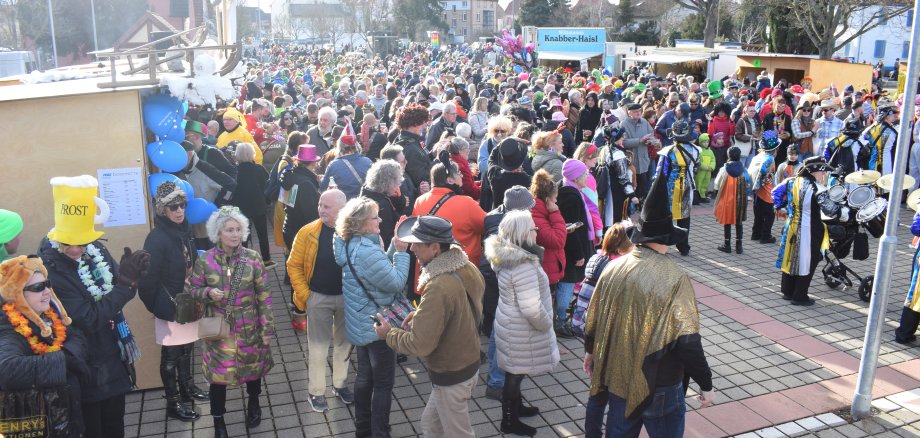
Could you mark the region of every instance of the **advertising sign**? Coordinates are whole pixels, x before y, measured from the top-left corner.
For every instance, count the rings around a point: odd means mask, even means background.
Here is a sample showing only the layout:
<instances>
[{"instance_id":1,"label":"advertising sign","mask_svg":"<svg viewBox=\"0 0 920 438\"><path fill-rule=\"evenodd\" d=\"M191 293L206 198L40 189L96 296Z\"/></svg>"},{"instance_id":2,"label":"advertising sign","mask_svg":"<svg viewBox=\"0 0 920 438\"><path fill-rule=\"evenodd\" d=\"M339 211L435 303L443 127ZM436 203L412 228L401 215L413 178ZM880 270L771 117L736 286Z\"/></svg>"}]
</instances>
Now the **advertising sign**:
<instances>
[{"instance_id":1,"label":"advertising sign","mask_svg":"<svg viewBox=\"0 0 920 438\"><path fill-rule=\"evenodd\" d=\"M540 51L557 52L566 51L603 53L605 49L606 36L605 29L601 28L538 28L538 36L537 49Z\"/></svg>"}]
</instances>

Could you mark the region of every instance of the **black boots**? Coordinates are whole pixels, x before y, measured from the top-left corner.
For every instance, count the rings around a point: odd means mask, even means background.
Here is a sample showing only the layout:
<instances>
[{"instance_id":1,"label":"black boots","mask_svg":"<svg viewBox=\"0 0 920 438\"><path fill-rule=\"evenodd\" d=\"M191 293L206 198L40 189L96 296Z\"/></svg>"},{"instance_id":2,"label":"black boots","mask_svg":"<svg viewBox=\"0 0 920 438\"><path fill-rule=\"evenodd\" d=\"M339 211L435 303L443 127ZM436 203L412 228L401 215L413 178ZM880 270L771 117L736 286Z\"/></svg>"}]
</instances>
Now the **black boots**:
<instances>
[{"instance_id":1,"label":"black boots","mask_svg":"<svg viewBox=\"0 0 920 438\"><path fill-rule=\"evenodd\" d=\"M229 438L225 423L223 416L213 416L214 430L214 438Z\"/></svg>"},{"instance_id":2,"label":"black boots","mask_svg":"<svg viewBox=\"0 0 920 438\"><path fill-rule=\"evenodd\" d=\"M513 374L505 372L505 385L503 389L502 400L502 420L500 426L501 433L525 436L534 436L536 433L536 428L530 426L520 421L522 407L522 400L520 392L520 385L524 375ZM538 412L537 408L531 407L527 407L526 413L534 415Z\"/></svg>"},{"instance_id":3,"label":"black boots","mask_svg":"<svg viewBox=\"0 0 920 438\"><path fill-rule=\"evenodd\" d=\"M183 384L179 378L179 369L181 365L184 346L164 346L161 350L161 358L160 371L167 403L166 413L167 417L177 419L181 421L188 422L197 420L201 416L194 410L194 402L187 393Z\"/></svg>"},{"instance_id":4,"label":"black boots","mask_svg":"<svg viewBox=\"0 0 920 438\"><path fill-rule=\"evenodd\" d=\"M250 396L248 406L246 420L247 429L248 428L252 429L260 425L262 416L262 413L259 400L258 395L254 396Z\"/></svg>"},{"instance_id":5,"label":"black boots","mask_svg":"<svg viewBox=\"0 0 920 438\"><path fill-rule=\"evenodd\" d=\"M188 397L198 400L205 401L209 400L209 393L197 387L194 383L194 378L191 370L192 364L192 355L194 348L194 344L188 344L183 347L182 356L178 365L178 374L180 389L184 400Z\"/></svg>"},{"instance_id":6,"label":"black boots","mask_svg":"<svg viewBox=\"0 0 920 438\"><path fill-rule=\"evenodd\" d=\"M732 252L731 243L729 239L724 240L724 244L717 247L718 250L725 253L729 253L730 254Z\"/></svg>"},{"instance_id":7,"label":"black boots","mask_svg":"<svg viewBox=\"0 0 920 438\"><path fill-rule=\"evenodd\" d=\"M742 241L741 237L736 240L736 253L739 254L743 254Z\"/></svg>"}]
</instances>

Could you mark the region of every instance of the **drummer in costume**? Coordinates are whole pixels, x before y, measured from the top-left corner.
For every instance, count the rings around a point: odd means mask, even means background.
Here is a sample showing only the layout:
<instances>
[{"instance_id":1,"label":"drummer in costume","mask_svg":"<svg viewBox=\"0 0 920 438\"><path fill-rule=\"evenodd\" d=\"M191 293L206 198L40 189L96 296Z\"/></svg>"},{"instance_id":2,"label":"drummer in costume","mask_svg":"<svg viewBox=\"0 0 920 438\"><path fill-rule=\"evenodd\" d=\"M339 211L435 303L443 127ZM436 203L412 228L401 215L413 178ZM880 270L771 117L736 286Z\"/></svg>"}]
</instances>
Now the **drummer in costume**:
<instances>
[{"instance_id":1,"label":"drummer in costume","mask_svg":"<svg viewBox=\"0 0 920 438\"><path fill-rule=\"evenodd\" d=\"M629 199L634 206L638 201L632 181L633 175L629 168L630 164L624 147L625 129L621 128L613 128L608 125L604 130L604 135L609 145L601 151L601 163L598 167L597 181L598 195L602 202L602 215L605 229L623 220L624 204Z\"/></svg>"},{"instance_id":2,"label":"drummer in costume","mask_svg":"<svg viewBox=\"0 0 920 438\"><path fill-rule=\"evenodd\" d=\"M831 201L826 191L818 181L824 179L829 167L822 157L812 157L805 160L795 177L787 179L775 187L772 192L774 204L777 210L785 208L787 216L783 231L776 267L782 269L781 291L785 300L790 300L793 305L808 306L813 305L815 301L808 297L808 289L823 251L829 249L829 239L825 225L822 221L821 212L832 218L838 217L840 206Z\"/></svg>"},{"instance_id":3,"label":"drummer in costume","mask_svg":"<svg viewBox=\"0 0 920 438\"><path fill-rule=\"evenodd\" d=\"M689 232L690 222L690 212L695 190L695 184L694 179L695 169L699 162L699 150L692 143L692 131L689 123L683 120L678 120L672 126L670 136L675 142L671 145L663 148L658 152L659 158L656 177L665 177L672 216L676 221L678 226L685 229ZM675 244L682 256L688 255L690 250L689 241L686 239Z\"/></svg>"},{"instance_id":4,"label":"drummer in costume","mask_svg":"<svg viewBox=\"0 0 920 438\"><path fill-rule=\"evenodd\" d=\"M857 158L864 145L859 140L861 132L859 121L851 119L845 123L844 127L839 136L829 141L824 150L824 158L832 169L833 173L830 179L830 184L833 185L838 177L837 175L847 175L857 170L856 166Z\"/></svg>"},{"instance_id":5,"label":"drummer in costume","mask_svg":"<svg viewBox=\"0 0 920 438\"><path fill-rule=\"evenodd\" d=\"M920 324L920 245L913 256L910 282L902 311L899 327L895 331L895 341L902 344L910 343L916 339L916 334L917 329ZM920 212L915 214L911 227L911 233L915 236L920 237ZM908 205L916 210L918 206L916 202L916 197L913 193L911 197L915 199L908 199Z\"/></svg>"},{"instance_id":6,"label":"drummer in costume","mask_svg":"<svg viewBox=\"0 0 920 438\"><path fill-rule=\"evenodd\" d=\"M754 221L751 236L751 240L766 244L775 243L776 239L772 235L772 228L775 217L772 193L774 185L775 162L774 153L781 143L775 131L769 130L763 133L760 142L759 152L752 160L748 167L748 173L752 180L754 194L753 199L753 209Z\"/></svg>"},{"instance_id":7,"label":"drummer in costume","mask_svg":"<svg viewBox=\"0 0 920 438\"><path fill-rule=\"evenodd\" d=\"M749 174L740 161L740 149L733 145L728 151L728 162L720 169L713 186L717 189L714 213L719 224L724 225L724 244L716 249L726 253L732 253L731 243L732 225L736 227L736 254L743 254L742 241L742 222L746 220L747 202L748 197L751 193L752 182Z\"/></svg>"},{"instance_id":8,"label":"drummer in costume","mask_svg":"<svg viewBox=\"0 0 920 438\"><path fill-rule=\"evenodd\" d=\"M883 175L892 174L893 168L894 152L898 134L894 125L898 118L898 108L895 103L882 100L877 105L877 121L863 131L862 138L868 149L866 154L858 160L859 168L865 170L874 170L879 172Z\"/></svg>"}]
</instances>

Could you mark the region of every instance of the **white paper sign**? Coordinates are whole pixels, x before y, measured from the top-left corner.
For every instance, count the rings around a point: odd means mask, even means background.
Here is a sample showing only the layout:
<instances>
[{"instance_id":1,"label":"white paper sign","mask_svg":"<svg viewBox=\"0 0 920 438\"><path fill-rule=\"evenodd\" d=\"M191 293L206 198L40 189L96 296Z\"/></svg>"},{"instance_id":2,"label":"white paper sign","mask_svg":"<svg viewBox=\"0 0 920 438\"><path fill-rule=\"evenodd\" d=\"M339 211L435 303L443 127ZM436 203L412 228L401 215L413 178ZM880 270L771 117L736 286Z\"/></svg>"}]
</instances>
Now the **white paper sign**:
<instances>
[{"instance_id":1,"label":"white paper sign","mask_svg":"<svg viewBox=\"0 0 920 438\"><path fill-rule=\"evenodd\" d=\"M97 169L97 175L99 182L99 195L108 205L110 209L110 216L104 226L111 227L146 224L147 220L145 205L147 197L144 189L142 171L141 167L131 168Z\"/></svg>"}]
</instances>

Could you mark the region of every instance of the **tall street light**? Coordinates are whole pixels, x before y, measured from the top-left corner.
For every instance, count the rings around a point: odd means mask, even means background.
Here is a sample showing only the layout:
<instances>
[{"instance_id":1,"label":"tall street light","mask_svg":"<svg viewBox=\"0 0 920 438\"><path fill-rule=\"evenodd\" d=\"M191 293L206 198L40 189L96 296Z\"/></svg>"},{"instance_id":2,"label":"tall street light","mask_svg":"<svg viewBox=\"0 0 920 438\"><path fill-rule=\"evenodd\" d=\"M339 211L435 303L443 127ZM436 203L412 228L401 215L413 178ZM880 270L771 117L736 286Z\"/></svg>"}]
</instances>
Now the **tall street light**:
<instances>
[{"instance_id":1,"label":"tall street light","mask_svg":"<svg viewBox=\"0 0 920 438\"><path fill-rule=\"evenodd\" d=\"M58 68L58 59L57 52L55 35L54 26L52 5L51 0L47 0L48 11L50 27L51 35L51 39L53 51L53 59L55 68Z\"/></svg>"}]
</instances>

